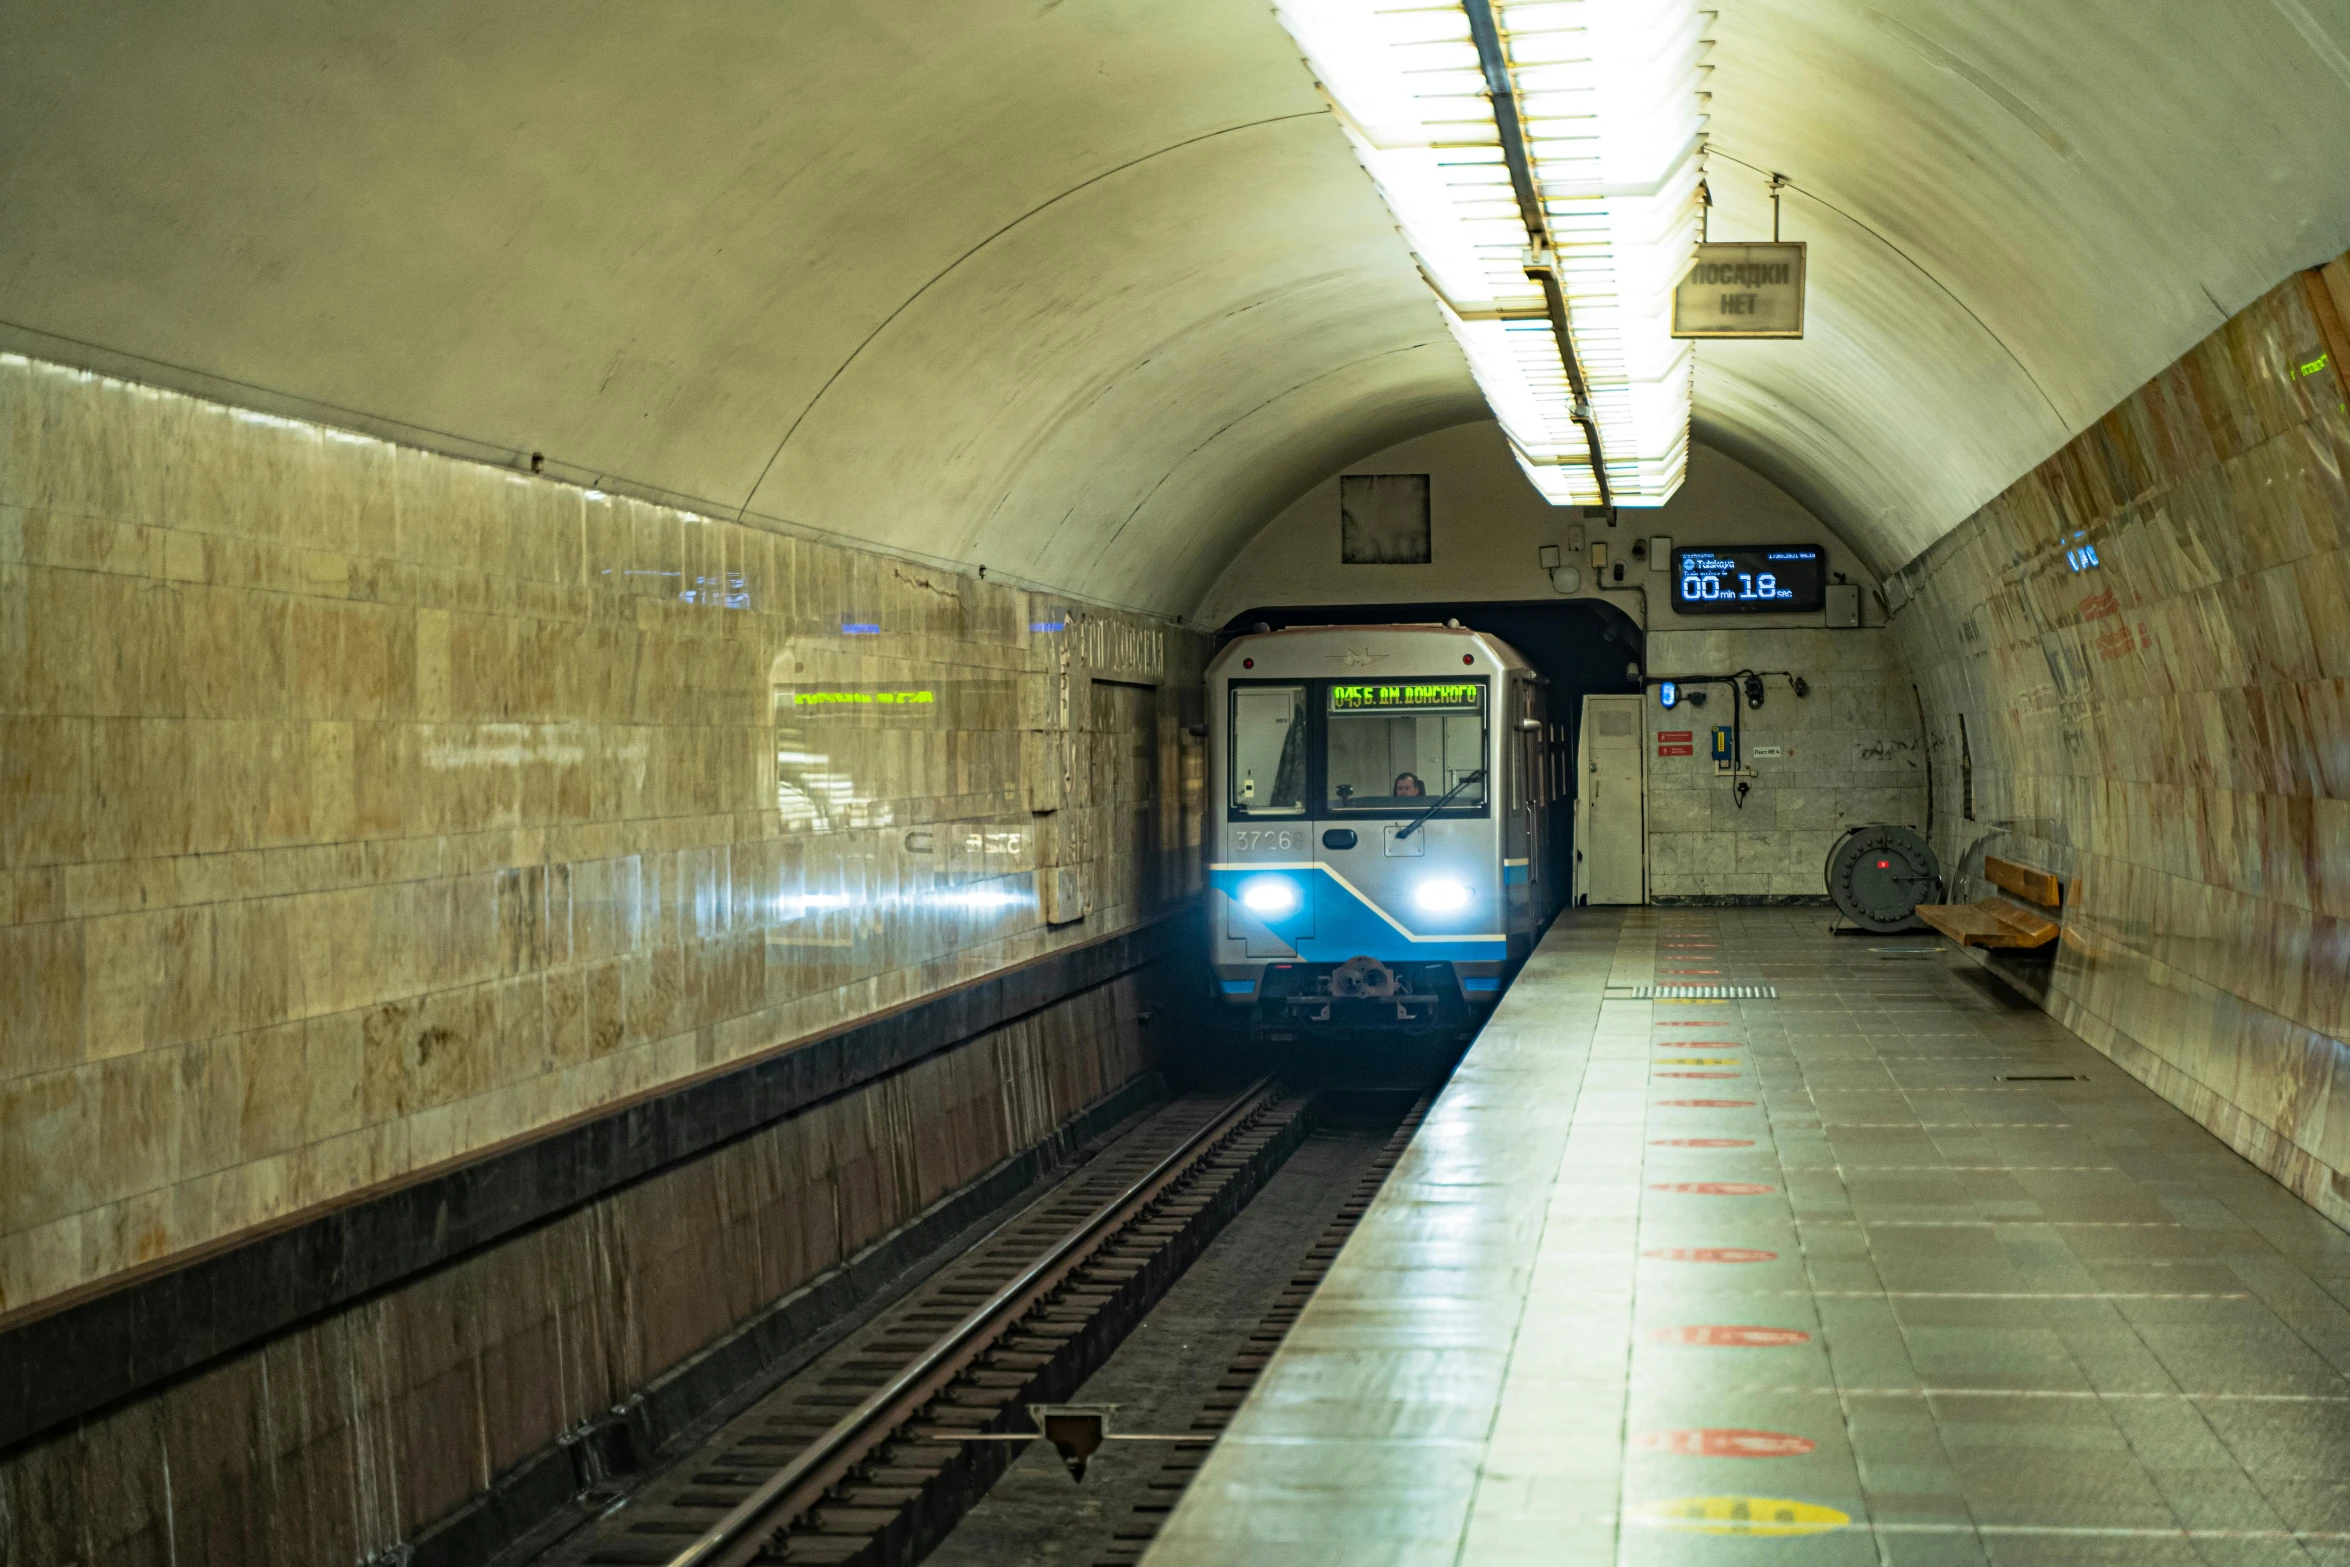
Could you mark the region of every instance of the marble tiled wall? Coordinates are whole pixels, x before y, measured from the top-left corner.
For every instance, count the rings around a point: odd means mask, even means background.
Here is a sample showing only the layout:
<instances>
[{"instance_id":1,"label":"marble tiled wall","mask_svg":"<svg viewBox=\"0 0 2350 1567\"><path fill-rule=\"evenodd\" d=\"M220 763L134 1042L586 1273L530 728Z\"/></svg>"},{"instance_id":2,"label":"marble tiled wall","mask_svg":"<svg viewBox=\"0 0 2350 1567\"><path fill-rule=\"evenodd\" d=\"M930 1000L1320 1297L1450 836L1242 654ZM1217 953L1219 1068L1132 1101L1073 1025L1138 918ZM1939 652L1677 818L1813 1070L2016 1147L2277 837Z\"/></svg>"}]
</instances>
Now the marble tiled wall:
<instances>
[{"instance_id":1,"label":"marble tiled wall","mask_svg":"<svg viewBox=\"0 0 2350 1567\"><path fill-rule=\"evenodd\" d=\"M1196 767L1185 759L1203 641L1164 624L1051 602L1011 587L0 355L0 1220L0 1312L13 1309L1141 918L1187 891L1181 846L1197 839Z\"/></svg>"},{"instance_id":2,"label":"marble tiled wall","mask_svg":"<svg viewBox=\"0 0 2350 1567\"><path fill-rule=\"evenodd\" d=\"M1709 687L1705 706L1666 710L1647 702L1649 879L1651 899L1817 899L1825 896L1824 863L1829 847L1850 826L1881 822L1923 827L1926 777L1917 698L1897 641L1882 627L1649 632L1647 665L1654 674L1790 671L1808 682L1809 696L1797 699L1786 677L1766 675L1764 707L1750 710L1724 686ZM1710 730L1731 723L1736 703L1751 787L1742 805L1710 758ZM1659 756L1659 732L1690 732L1691 756ZM1782 749L1781 757L1756 756L1757 747Z\"/></svg>"},{"instance_id":3,"label":"marble tiled wall","mask_svg":"<svg viewBox=\"0 0 2350 1567\"><path fill-rule=\"evenodd\" d=\"M1985 849L2046 867L2070 879L2048 1005L2060 1019L2341 1223L2350 1218L2350 756L2350 415L2322 311L2350 306L2350 272L2339 262L2280 284L1888 582L1895 626L1924 687L1937 800L1937 849L1961 871L1956 896L1979 897Z\"/></svg>"},{"instance_id":4,"label":"marble tiled wall","mask_svg":"<svg viewBox=\"0 0 2350 1567\"><path fill-rule=\"evenodd\" d=\"M1011 1156L1038 1143L1148 1067L1151 1053L1137 1015L1167 998L1146 975L1127 974L920 1062L354 1305L337 1310L0 1458L0 1564L108 1563L110 1567L285 1567L406 1561L404 1542L585 1422L605 1416L669 1369ZM256 1507L256 1496L300 1500Z\"/></svg>"}]
</instances>

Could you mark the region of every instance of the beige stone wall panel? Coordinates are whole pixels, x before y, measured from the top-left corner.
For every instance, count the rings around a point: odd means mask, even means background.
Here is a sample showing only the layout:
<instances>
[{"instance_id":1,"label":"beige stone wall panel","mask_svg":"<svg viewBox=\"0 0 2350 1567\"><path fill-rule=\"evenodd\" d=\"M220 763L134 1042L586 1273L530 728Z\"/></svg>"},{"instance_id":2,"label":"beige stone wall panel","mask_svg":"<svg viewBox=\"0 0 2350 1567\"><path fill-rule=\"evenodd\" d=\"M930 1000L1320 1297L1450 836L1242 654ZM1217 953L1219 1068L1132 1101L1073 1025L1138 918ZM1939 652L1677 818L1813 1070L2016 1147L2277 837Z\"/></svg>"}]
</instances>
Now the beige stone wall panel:
<instances>
[{"instance_id":1,"label":"beige stone wall panel","mask_svg":"<svg viewBox=\"0 0 2350 1567\"><path fill-rule=\"evenodd\" d=\"M0 972L0 1312L210 1240L1152 915L1197 883L1157 818L1137 809L1037 815L1109 768L1119 791L1182 767L1183 739L1163 715L1187 710L1206 652L1201 639L1131 615L1063 604L945 570L704 517L12 357L0 357L0 450L28 456L0 464ZM818 820L779 809L773 687L796 681L934 691L918 722L853 720L833 732L852 800ZM1087 746L1095 675L1172 692L1098 755ZM1047 929L1032 880L1038 864L1077 864L1107 890L1086 920ZM870 1231L878 1195L848 1217Z\"/></svg>"},{"instance_id":2,"label":"beige stone wall panel","mask_svg":"<svg viewBox=\"0 0 2350 1567\"><path fill-rule=\"evenodd\" d=\"M2259 300L1895 577L1896 627L1927 692L1941 850L1952 861L1988 845L2072 878L2050 1003L2056 1015L2340 1222L2350 1219L2350 1107L2334 1090L2349 1057L2350 905L2344 899L2350 828L2350 701L2341 678L2350 649L2350 497L2342 471L2350 427L2336 370L2299 374L2320 334L2298 276ZM1967 714L1977 820L1960 819L1956 714ZM2100 568L2074 573L2063 552L2092 543Z\"/></svg>"},{"instance_id":3,"label":"beige stone wall panel","mask_svg":"<svg viewBox=\"0 0 2350 1567\"><path fill-rule=\"evenodd\" d=\"M1875 626L1856 630L1650 630L1647 665L1657 675L1754 668L1792 671L1806 677L1811 694L1799 700L1777 675L1767 679L1764 708L1744 710L1742 694L1711 686L1705 707L1647 708L1649 891L1652 898L1721 897L1815 899L1824 895L1823 868L1829 847L1851 826L1882 822L1922 827L1925 819L1925 772L1916 696L1892 632ZM1732 702L1738 703L1752 789L1741 808L1708 757L1710 728L1732 722ZM1658 731L1690 731L1694 756L1658 757ZM1755 758L1755 746L1776 744L1787 752L1782 758Z\"/></svg>"}]
</instances>

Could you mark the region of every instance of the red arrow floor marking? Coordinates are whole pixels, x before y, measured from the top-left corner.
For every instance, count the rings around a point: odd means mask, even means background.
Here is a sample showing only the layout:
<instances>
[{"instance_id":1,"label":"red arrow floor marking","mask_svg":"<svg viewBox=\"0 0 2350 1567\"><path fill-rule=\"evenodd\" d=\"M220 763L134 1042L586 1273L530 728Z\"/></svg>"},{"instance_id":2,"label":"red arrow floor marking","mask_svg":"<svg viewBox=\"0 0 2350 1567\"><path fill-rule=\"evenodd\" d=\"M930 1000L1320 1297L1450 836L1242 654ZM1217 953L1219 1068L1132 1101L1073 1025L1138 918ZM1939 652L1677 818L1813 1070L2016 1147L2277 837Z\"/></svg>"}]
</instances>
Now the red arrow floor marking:
<instances>
[{"instance_id":1,"label":"red arrow floor marking","mask_svg":"<svg viewBox=\"0 0 2350 1567\"><path fill-rule=\"evenodd\" d=\"M1700 1347L1783 1347L1810 1341L1810 1334L1797 1330L1767 1326L1706 1324L1651 1328L1647 1335L1652 1342Z\"/></svg>"},{"instance_id":2,"label":"red arrow floor marking","mask_svg":"<svg viewBox=\"0 0 2350 1567\"><path fill-rule=\"evenodd\" d=\"M1641 1433L1634 1436L1633 1445L1641 1450L1691 1456L1749 1458L1797 1457L1814 1452L1816 1444L1806 1437L1785 1433L1733 1428L1703 1428Z\"/></svg>"}]
</instances>

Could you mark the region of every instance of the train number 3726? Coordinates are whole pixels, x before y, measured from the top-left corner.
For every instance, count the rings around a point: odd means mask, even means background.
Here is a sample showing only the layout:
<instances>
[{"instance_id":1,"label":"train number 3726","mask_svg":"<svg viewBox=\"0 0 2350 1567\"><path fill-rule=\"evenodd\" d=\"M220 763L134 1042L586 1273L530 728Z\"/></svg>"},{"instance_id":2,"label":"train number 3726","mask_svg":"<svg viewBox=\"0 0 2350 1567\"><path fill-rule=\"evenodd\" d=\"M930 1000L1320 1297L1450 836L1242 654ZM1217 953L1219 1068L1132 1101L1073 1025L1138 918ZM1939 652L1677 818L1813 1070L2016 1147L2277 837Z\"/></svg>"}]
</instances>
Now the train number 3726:
<instances>
[{"instance_id":1,"label":"train number 3726","mask_svg":"<svg viewBox=\"0 0 2350 1567\"><path fill-rule=\"evenodd\" d=\"M1233 828L1231 832L1231 848L1233 853L1266 852L1300 852L1304 847L1306 834L1296 829L1272 830L1260 830Z\"/></svg>"}]
</instances>

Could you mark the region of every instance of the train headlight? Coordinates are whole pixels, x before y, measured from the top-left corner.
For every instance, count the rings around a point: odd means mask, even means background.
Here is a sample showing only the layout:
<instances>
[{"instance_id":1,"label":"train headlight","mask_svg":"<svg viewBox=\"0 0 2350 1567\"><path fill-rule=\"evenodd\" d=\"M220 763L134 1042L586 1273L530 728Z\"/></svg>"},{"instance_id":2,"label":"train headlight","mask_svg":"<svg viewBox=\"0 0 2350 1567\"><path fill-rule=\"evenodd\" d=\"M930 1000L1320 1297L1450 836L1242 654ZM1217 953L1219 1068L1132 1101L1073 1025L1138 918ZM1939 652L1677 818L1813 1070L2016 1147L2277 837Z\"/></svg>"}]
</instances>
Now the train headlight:
<instances>
[{"instance_id":1,"label":"train headlight","mask_svg":"<svg viewBox=\"0 0 2350 1567\"><path fill-rule=\"evenodd\" d=\"M1430 913L1441 914L1455 913L1465 908L1471 900L1470 889L1458 880L1438 877L1421 880L1414 889L1414 899L1420 908Z\"/></svg>"},{"instance_id":2,"label":"train headlight","mask_svg":"<svg viewBox=\"0 0 2350 1567\"><path fill-rule=\"evenodd\" d=\"M1258 876L1244 883L1240 889L1240 900L1246 908L1262 916L1276 918L1293 912L1300 906L1300 895L1295 883L1286 878L1273 876Z\"/></svg>"}]
</instances>

